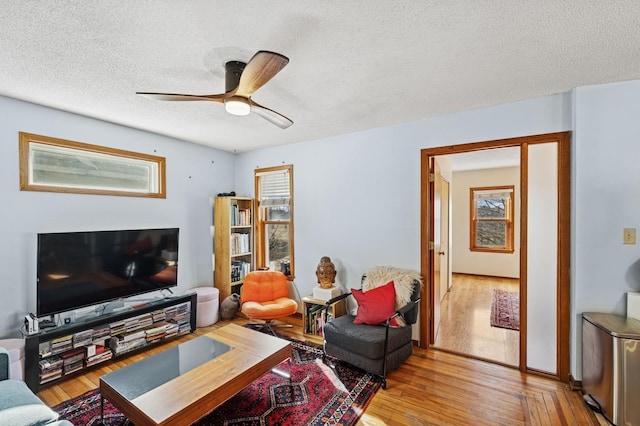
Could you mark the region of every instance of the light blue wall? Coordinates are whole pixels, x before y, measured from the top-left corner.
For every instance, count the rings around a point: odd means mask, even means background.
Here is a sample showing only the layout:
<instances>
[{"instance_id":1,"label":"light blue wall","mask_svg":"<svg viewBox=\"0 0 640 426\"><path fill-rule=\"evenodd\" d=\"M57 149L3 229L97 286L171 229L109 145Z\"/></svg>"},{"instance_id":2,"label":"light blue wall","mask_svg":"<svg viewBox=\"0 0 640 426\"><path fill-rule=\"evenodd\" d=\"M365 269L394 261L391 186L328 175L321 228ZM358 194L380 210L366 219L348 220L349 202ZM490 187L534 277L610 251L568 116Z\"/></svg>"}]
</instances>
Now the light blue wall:
<instances>
[{"instance_id":1,"label":"light blue wall","mask_svg":"<svg viewBox=\"0 0 640 426\"><path fill-rule=\"evenodd\" d=\"M330 255L338 270L336 282L346 288L358 287L361 274L374 265L392 265L420 270L420 149L544 133L571 130L571 95L563 94L472 111L388 127L246 153L238 156L236 171L237 189L244 195L253 196L253 170L257 167L266 167L288 164L294 164L295 242L295 284L302 296L310 294L316 282L315 270L321 256Z\"/></svg>"},{"instance_id":2,"label":"light blue wall","mask_svg":"<svg viewBox=\"0 0 640 426\"><path fill-rule=\"evenodd\" d=\"M640 123L637 116L640 106L640 80L621 83L583 87L569 93L487 108L395 126L242 154L237 161L237 187L247 195L253 194L252 170L256 167L265 167L288 163L294 164L296 284L302 295L310 293L315 281L314 270L321 255L330 255L338 267L338 282L345 287L355 287L362 272L374 265L385 263L419 269L419 191L420 149L425 148L560 131L572 130L572 166L571 343L571 375L581 380L581 313L587 311L626 314L626 291L640 291L640 248L636 245L622 245L622 228L640 226Z\"/></svg>"},{"instance_id":3,"label":"light blue wall","mask_svg":"<svg viewBox=\"0 0 640 426\"><path fill-rule=\"evenodd\" d=\"M419 269L420 219L420 149L425 148L569 130L574 130L572 146L572 295L571 374L581 379L579 315L584 311L625 313L625 292L640 289L640 251L637 246L622 246L622 227L638 227L640 212L640 166L640 122L636 117L640 107L640 81L578 88L571 94L562 94L367 131L257 151L237 156L171 139L0 97L0 141L3 145L3 155L0 159L0 189L3 195L0 228L0 264L4 273L0 286L4 297L0 298L0 336L14 335L24 314L35 309L35 236L36 232L132 227L181 226L181 289L211 283L210 196L234 189L240 195L253 196L253 168L294 164L296 286L302 295L309 294L315 283L315 268L321 256L330 255L338 268L337 282L345 287L358 286L361 273L373 265L388 264ZM167 157L168 198L164 200L19 192L18 186L18 130L159 155Z\"/></svg>"},{"instance_id":4,"label":"light blue wall","mask_svg":"<svg viewBox=\"0 0 640 426\"><path fill-rule=\"evenodd\" d=\"M623 245L623 227L640 228L640 121L637 114L640 109L640 80L622 83L576 88L574 95L574 113L575 129L573 145L573 209L574 221L572 249L573 290L572 309L573 318L572 339L572 353L581 355L581 312L600 312L626 315L626 291L640 291L640 245ZM572 358L572 371L577 372L577 377L581 377L581 356Z\"/></svg>"},{"instance_id":5,"label":"light blue wall","mask_svg":"<svg viewBox=\"0 0 640 426\"><path fill-rule=\"evenodd\" d=\"M3 149L0 158L0 191L2 195L0 229L0 294L0 337L16 336L27 312L35 312L36 254L36 233L45 232L172 227L180 227L179 292L201 285L212 285L212 244L210 234L212 219L211 199L216 193L229 191L234 185L235 155L197 145L3 97L0 97L0 143ZM21 131L166 157L167 175L167 199L158 199L19 191L18 134Z\"/></svg>"}]
</instances>

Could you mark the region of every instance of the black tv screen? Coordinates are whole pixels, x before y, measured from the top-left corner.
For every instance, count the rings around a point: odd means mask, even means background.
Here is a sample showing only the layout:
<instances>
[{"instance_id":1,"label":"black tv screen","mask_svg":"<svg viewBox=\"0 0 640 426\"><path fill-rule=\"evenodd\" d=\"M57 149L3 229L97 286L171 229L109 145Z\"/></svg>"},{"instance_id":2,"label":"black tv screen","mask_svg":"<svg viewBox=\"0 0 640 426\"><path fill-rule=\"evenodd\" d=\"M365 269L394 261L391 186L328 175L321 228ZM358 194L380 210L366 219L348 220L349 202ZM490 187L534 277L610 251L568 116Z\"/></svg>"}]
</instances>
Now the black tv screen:
<instances>
[{"instance_id":1,"label":"black tv screen","mask_svg":"<svg viewBox=\"0 0 640 426\"><path fill-rule=\"evenodd\" d=\"M42 233L37 235L37 315L42 316L54 314L130 296L177 286L179 228L168 228L166 229L149 229L58 233Z\"/></svg>"}]
</instances>

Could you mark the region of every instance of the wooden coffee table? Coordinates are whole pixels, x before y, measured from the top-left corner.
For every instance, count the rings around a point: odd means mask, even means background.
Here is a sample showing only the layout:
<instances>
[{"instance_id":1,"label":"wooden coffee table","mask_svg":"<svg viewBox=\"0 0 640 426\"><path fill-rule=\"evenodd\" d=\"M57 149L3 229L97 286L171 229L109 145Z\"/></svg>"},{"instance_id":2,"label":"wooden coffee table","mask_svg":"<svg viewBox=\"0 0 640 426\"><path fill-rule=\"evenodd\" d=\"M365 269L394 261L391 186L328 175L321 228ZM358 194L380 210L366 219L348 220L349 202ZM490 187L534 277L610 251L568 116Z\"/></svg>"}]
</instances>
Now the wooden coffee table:
<instances>
[{"instance_id":1,"label":"wooden coffee table","mask_svg":"<svg viewBox=\"0 0 640 426\"><path fill-rule=\"evenodd\" d=\"M109 401L137 426L154 425L188 425L199 419L276 366L291 355L291 344L287 341L236 325L231 324L100 377L100 395Z\"/></svg>"}]
</instances>

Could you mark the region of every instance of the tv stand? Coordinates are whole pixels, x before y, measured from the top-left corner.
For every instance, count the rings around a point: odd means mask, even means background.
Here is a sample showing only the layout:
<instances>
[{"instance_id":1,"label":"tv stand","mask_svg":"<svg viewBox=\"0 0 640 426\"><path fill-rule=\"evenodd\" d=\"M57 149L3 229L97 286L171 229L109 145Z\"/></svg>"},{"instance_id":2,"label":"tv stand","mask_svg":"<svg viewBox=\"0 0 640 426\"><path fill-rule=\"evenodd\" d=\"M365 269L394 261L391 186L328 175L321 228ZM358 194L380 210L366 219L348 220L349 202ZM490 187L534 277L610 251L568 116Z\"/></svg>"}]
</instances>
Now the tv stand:
<instances>
[{"instance_id":1,"label":"tv stand","mask_svg":"<svg viewBox=\"0 0 640 426\"><path fill-rule=\"evenodd\" d=\"M158 342L192 332L196 329L197 293L181 296L171 297L148 302L124 311L115 311L85 320L40 330L40 332L25 336L25 382L32 391L36 393L44 386L48 386L75 375L82 374L87 369L133 351L139 351Z\"/></svg>"}]
</instances>

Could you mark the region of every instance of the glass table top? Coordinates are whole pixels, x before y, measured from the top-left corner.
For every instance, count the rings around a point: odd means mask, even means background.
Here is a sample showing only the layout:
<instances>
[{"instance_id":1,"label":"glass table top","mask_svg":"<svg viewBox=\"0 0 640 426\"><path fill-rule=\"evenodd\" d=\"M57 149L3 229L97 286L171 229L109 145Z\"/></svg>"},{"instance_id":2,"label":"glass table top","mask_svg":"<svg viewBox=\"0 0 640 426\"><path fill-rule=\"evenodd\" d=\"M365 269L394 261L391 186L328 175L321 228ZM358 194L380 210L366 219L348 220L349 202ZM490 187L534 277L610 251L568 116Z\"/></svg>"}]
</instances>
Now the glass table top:
<instances>
[{"instance_id":1,"label":"glass table top","mask_svg":"<svg viewBox=\"0 0 640 426\"><path fill-rule=\"evenodd\" d=\"M105 375L99 378L129 401L217 357L234 349L232 346L226 344L205 336L201 336Z\"/></svg>"}]
</instances>

